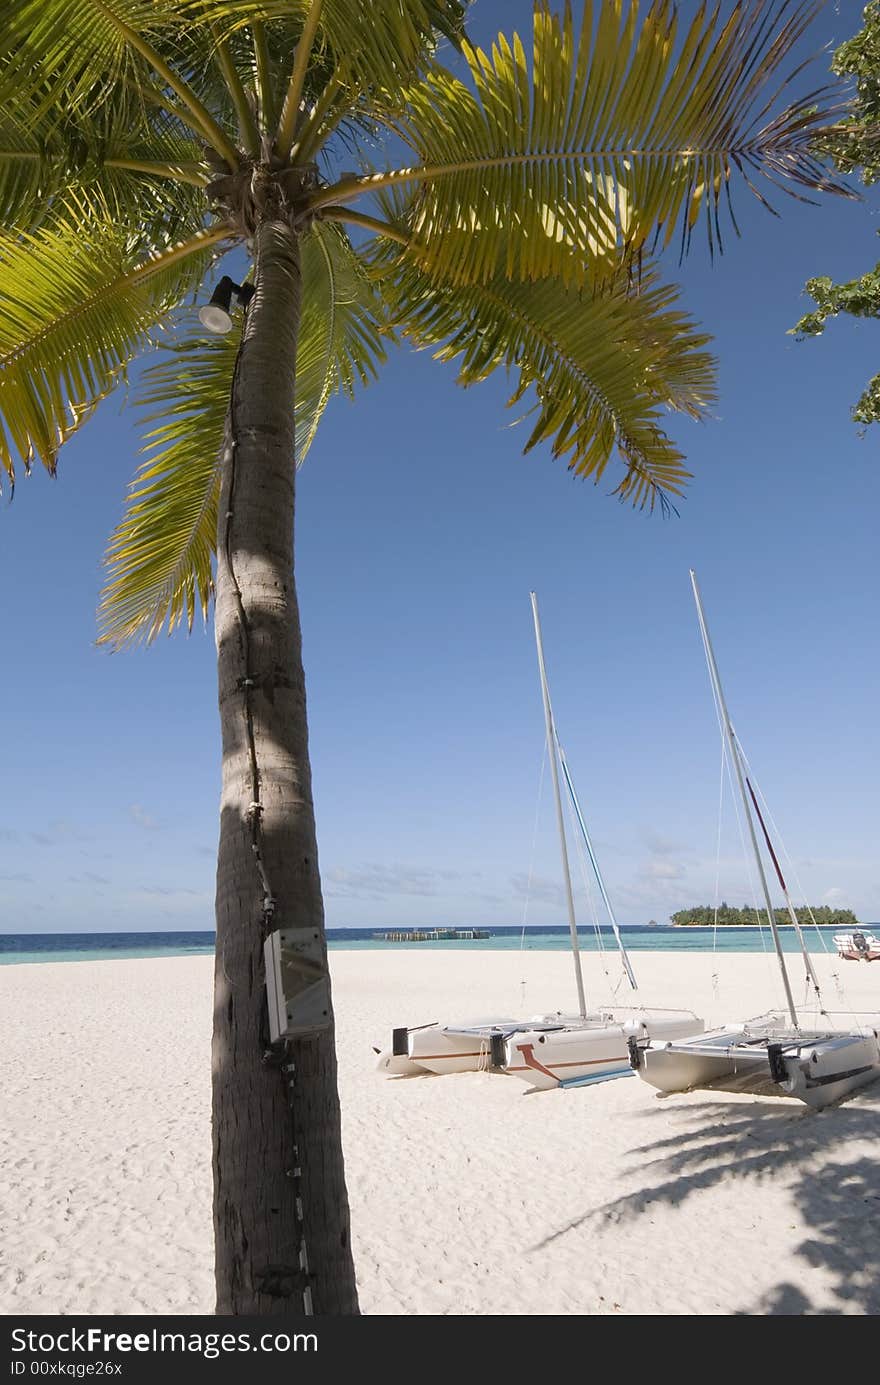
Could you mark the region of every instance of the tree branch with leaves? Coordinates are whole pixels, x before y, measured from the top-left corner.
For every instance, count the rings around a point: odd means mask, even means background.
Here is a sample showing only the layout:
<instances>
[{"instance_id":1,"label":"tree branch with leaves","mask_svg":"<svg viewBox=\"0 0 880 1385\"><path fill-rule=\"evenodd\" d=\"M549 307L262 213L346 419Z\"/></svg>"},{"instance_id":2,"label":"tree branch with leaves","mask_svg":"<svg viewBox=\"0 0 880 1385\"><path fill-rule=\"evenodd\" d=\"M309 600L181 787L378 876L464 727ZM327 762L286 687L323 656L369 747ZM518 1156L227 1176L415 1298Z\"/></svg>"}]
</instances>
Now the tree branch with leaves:
<instances>
[{"instance_id":1,"label":"tree branch with leaves","mask_svg":"<svg viewBox=\"0 0 880 1385\"><path fill-rule=\"evenodd\" d=\"M822 135L817 146L823 156L831 158L842 173L860 172L862 183L872 186L880 176L880 0L872 0L863 11L863 29L838 48L832 60L832 70L836 75L855 79L855 94L847 116ZM815 308L801 318L789 333L799 338L822 336L829 320L842 314L862 319L880 318L880 267L879 263L862 276L836 284L829 276L818 276L806 281L805 292L814 300ZM880 376L874 375L852 409L853 421L866 426L880 420Z\"/></svg>"}]
</instances>

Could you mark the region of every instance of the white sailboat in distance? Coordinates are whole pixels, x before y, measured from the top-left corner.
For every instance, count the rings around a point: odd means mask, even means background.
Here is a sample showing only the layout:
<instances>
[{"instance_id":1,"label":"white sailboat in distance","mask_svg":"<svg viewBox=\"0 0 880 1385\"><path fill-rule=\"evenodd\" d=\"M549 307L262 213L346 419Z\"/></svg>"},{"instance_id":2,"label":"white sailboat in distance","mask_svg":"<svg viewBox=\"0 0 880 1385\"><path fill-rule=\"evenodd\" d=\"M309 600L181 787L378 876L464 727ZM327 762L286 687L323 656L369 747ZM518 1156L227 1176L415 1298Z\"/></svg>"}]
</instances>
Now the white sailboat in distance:
<instances>
[{"instance_id":1,"label":"white sailboat in distance","mask_svg":"<svg viewBox=\"0 0 880 1385\"><path fill-rule=\"evenodd\" d=\"M880 960L880 940L872 933L857 927L850 931L833 935L833 942L840 958L847 960L862 960L869 961Z\"/></svg>"},{"instance_id":2,"label":"white sailboat in distance","mask_svg":"<svg viewBox=\"0 0 880 1385\"><path fill-rule=\"evenodd\" d=\"M544 709L547 748L554 793L578 1004L577 1014L551 1013L523 1019L478 1019L447 1024L434 1023L413 1028L394 1028L391 1049L380 1054L377 1067L389 1076L413 1076L426 1073L442 1074L483 1070L500 1071L522 1079L531 1088L545 1089L589 1084L631 1074L628 1041L638 1038L671 1039L703 1031L703 1021L691 1011L628 1006L588 1010L584 987L559 777L560 764L578 826L612 926L628 981L635 991L636 983L556 731L550 699L536 594L530 593Z\"/></svg>"},{"instance_id":3,"label":"white sailboat in distance","mask_svg":"<svg viewBox=\"0 0 880 1385\"><path fill-rule=\"evenodd\" d=\"M703 1089L792 1097L818 1109L837 1102L880 1077L880 1044L876 1019L845 1029L837 1029L821 1003L819 986L785 882L759 807L727 709L694 570L690 574L705 653L728 754L742 802L782 980L787 1012L727 1025L693 1038L667 1041L660 1038L630 1040L630 1062L641 1078L664 1094ZM809 979L826 1026L808 1027L801 1024L794 1000L751 809L757 816L790 916L798 936Z\"/></svg>"}]
</instances>

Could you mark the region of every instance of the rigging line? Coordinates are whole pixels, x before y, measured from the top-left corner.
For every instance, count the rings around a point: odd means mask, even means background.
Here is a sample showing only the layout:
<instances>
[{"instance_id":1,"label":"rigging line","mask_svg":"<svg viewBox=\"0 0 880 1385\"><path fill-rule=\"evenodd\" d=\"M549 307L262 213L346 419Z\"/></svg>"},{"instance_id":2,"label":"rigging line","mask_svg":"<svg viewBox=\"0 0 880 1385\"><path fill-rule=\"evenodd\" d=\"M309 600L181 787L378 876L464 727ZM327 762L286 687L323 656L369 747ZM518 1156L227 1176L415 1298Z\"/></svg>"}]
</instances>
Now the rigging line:
<instances>
[{"instance_id":1,"label":"rigging line","mask_svg":"<svg viewBox=\"0 0 880 1385\"><path fill-rule=\"evenodd\" d=\"M720 883L720 870L723 806L725 767L725 741L722 733L721 738L721 747L719 786L718 819L716 845L716 867L714 893L713 952L713 966L717 969L717 938ZM712 980L717 999L718 983L718 977L717 970L713 970Z\"/></svg>"},{"instance_id":2,"label":"rigging line","mask_svg":"<svg viewBox=\"0 0 880 1385\"><path fill-rule=\"evenodd\" d=\"M531 893L539 818L542 799L547 756L546 738L542 738L542 754L536 803L529 867L524 900L521 930L520 949L521 961L525 948L526 926ZM525 977L521 977L520 984L520 1006L524 1008L525 1004L527 984Z\"/></svg>"},{"instance_id":3,"label":"rigging line","mask_svg":"<svg viewBox=\"0 0 880 1385\"><path fill-rule=\"evenodd\" d=\"M830 954L826 939L810 905L805 902L804 907L809 915L813 927L818 936L819 940L826 955ZM792 872L798 892L803 898L804 892L797 875L797 873L792 867ZM786 854L786 859L787 865L791 866L791 862ZM759 796L763 797L760 793L759 788Z\"/></svg>"},{"instance_id":4,"label":"rigging line","mask_svg":"<svg viewBox=\"0 0 880 1385\"><path fill-rule=\"evenodd\" d=\"M594 895L590 888L583 843L578 834L578 825L570 796L566 797L566 805L570 827L575 840L577 861L585 896L588 903L600 961L606 982L612 995L615 991L608 969L604 943Z\"/></svg>"},{"instance_id":5,"label":"rigging line","mask_svg":"<svg viewBox=\"0 0 880 1385\"><path fill-rule=\"evenodd\" d=\"M605 950L601 932L601 928L594 896L590 888L585 859L585 854L582 841L578 838L578 826L571 800L567 798L566 803L569 825L575 838L577 859L585 897L589 905L590 915L596 939L598 951L604 955Z\"/></svg>"},{"instance_id":6,"label":"rigging line","mask_svg":"<svg viewBox=\"0 0 880 1385\"><path fill-rule=\"evenodd\" d=\"M786 862L787 869L791 872L798 892L801 897L806 899L806 895L798 875L794 861L788 851L781 833L771 811L766 797L757 781L754 777L745 752L740 748L741 752L747 768L754 781L755 788L767 818L778 842ZM831 952L810 905L805 902L804 907L808 913L823 949L827 953Z\"/></svg>"},{"instance_id":7,"label":"rigging line","mask_svg":"<svg viewBox=\"0 0 880 1385\"><path fill-rule=\"evenodd\" d=\"M776 972L772 965L772 960L762 916L765 912L759 903L757 886L751 856L746 844L744 827L732 769L729 760L729 756L725 752L725 762L729 787L732 796L743 858L745 863L752 908L754 912L764 955L771 967L771 972L776 982Z\"/></svg>"},{"instance_id":8,"label":"rigging line","mask_svg":"<svg viewBox=\"0 0 880 1385\"><path fill-rule=\"evenodd\" d=\"M579 828L571 798L567 797L567 806L570 826L575 838L578 864L585 895L589 905L600 962L611 999L616 1000L618 991L626 976L622 971L613 982L608 965L608 951L605 946L595 898L590 886L586 853L583 842L578 833Z\"/></svg>"},{"instance_id":9,"label":"rigging line","mask_svg":"<svg viewBox=\"0 0 880 1385\"><path fill-rule=\"evenodd\" d=\"M733 769L730 762L722 711L709 665L711 690L722 744L722 795L723 793L723 777L725 767L734 808L734 813L740 839L741 848L746 867L749 891L762 945L762 950L767 954L767 942L761 918L761 910L758 903L758 895L753 872L751 858L746 846L739 801L734 780Z\"/></svg>"},{"instance_id":10,"label":"rigging line","mask_svg":"<svg viewBox=\"0 0 880 1385\"><path fill-rule=\"evenodd\" d=\"M774 987L778 984L778 977L773 967L762 918L762 911L758 901L758 893L751 854L747 849L738 793L734 779L734 770L730 757L730 751L725 733L723 714L719 696L716 689L708 652L704 640L704 652L710 676L710 685L717 719L722 738L723 752L742 852L745 864L749 890L765 961L770 966Z\"/></svg>"},{"instance_id":11,"label":"rigging line","mask_svg":"<svg viewBox=\"0 0 880 1385\"><path fill-rule=\"evenodd\" d=\"M584 893L589 905L591 918L597 941L598 951L604 955L605 949L598 912L586 869L585 852L583 840L570 793L566 797L566 807L570 827L575 840L578 864L580 870ZM565 771L565 761L564 752L557 738L557 744L564 773ZM568 779L565 784L568 788Z\"/></svg>"},{"instance_id":12,"label":"rigging line","mask_svg":"<svg viewBox=\"0 0 880 1385\"><path fill-rule=\"evenodd\" d=\"M638 989L634 973L618 927L614 911L607 893L601 873L577 797L564 752L554 726L554 734L562 768L569 794L602 898L605 904L618 947L623 967L632 989Z\"/></svg>"},{"instance_id":13,"label":"rigging line","mask_svg":"<svg viewBox=\"0 0 880 1385\"><path fill-rule=\"evenodd\" d=\"M795 865L788 851L781 833L774 819L765 795L756 780L755 785L757 793L786 861L787 867L791 872L800 898L807 899ZM804 904L805 907L826 956L833 957L821 928L809 904ZM835 968L832 973L838 995L845 1004L849 1004L838 972ZM750 775L752 771L744 751L739 747ZM802 938L802 947L806 947Z\"/></svg>"},{"instance_id":14,"label":"rigging line","mask_svg":"<svg viewBox=\"0 0 880 1385\"><path fill-rule=\"evenodd\" d=\"M797 935L800 945L808 979L815 991L817 1002L821 1005L821 995L819 983L812 965L801 928L791 901L786 884L750 779L747 773L746 784L770 855L786 902L788 913Z\"/></svg>"},{"instance_id":15,"label":"rigging line","mask_svg":"<svg viewBox=\"0 0 880 1385\"><path fill-rule=\"evenodd\" d=\"M831 959L831 969L830 973L839 1002L844 1009L849 1009L851 1005L848 993L841 979L836 949L832 952L809 904L804 905L809 914L813 927L820 940L826 959ZM783 851L785 852L787 864L791 867L797 890L801 898L805 898L805 893L793 864L790 859L783 843ZM758 793L764 801L759 788Z\"/></svg>"},{"instance_id":16,"label":"rigging line","mask_svg":"<svg viewBox=\"0 0 880 1385\"><path fill-rule=\"evenodd\" d=\"M746 782L776 873L786 904L788 914L797 934L807 974L808 982L812 983L821 1008L820 987L814 971L800 924L792 904L788 889L753 787L749 775L751 771L744 751L737 737L737 749L747 770ZM762 799L767 807L765 796L761 794ZM778 829L775 829L779 837Z\"/></svg>"},{"instance_id":17,"label":"rigging line","mask_svg":"<svg viewBox=\"0 0 880 1385\"><path fill-rule=\"evenodd\" d=\"M539 818L542 799L544 778L547 754L546 740L542 739L542 755L537 796L529 867L523 909L520 950L524 951L526 925L532 884Z\"/></svg>"},{"instance_id":18,"label":"rigging line","mask_svg":"<svg viewBox=\"0 0 880 1385\"><path fill-rule=\"evenodd\" d=\"M792 1028L797 1031L799 1027L797 1012L794 1002L780 934L776 924L774 909L770 896L768 883L744 784L742 763L737 750L733 729L725 698L703 609L695 572L691 569L690 576L709 672L715 683L724 718L724 724L745 816L765 903L787 1007Z\"/></svg>"}]
</instances>

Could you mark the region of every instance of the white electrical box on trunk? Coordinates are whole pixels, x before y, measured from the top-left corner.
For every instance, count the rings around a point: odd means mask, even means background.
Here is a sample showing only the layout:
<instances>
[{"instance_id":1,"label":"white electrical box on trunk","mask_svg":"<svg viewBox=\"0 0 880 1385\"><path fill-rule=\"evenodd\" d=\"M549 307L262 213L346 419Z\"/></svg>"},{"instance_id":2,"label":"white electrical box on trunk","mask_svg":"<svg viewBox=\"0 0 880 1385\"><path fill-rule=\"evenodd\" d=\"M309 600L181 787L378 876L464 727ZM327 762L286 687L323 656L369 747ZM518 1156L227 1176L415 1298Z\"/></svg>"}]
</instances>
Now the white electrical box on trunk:
<instances>
[{"instance_id":1,"label":"white electrical box on trunk","mask_svg":"<svg viewBox=\"0 0 880 1385\"><path fill-rule=\"evenodd\" d=\"M319 931L312 927L276 930L264 940L264 953L270 1036L272 1044L287 1038L303 1038L327 1028L330 1022L330 1001L329 980Z\"/></svg>"}]
</instances>

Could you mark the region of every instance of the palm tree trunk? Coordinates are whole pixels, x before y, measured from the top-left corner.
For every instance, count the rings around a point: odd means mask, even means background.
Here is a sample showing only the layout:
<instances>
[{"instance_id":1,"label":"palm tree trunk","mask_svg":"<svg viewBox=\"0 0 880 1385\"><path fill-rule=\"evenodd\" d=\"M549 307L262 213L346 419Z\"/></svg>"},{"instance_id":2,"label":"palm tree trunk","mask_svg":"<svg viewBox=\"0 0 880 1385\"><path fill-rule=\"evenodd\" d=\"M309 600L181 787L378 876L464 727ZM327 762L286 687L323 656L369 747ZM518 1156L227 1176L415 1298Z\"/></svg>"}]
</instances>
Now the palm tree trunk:
<instances>
[{"instance_id":1,"label":"palm tree trunk","mask_svg":"<svg viewBox=\"0 0 880 1385\"><path fill-rule=\"evenodd\" d=\"M267 1043L262 942L273 928L317 926L323 939L323 916L311 790L300 629L293 573L294 463L293 393L301 288L298 241L285 223L266 220L255 235L256 292L248 309L232 392L219 507L216 624L223 769L216 903L217 927L213 1061L213 1116L217 1313L302 1316L305 1310L299 1249L305 1239L313 1312L343 1315L358 1313L344 1176L333 1030L290 1044L286 1061L294 1064L292 1089L285 1071L264 1061ZM263 908L266 882L275 903L274 913Z\"/></svg>"}]
</instances>

